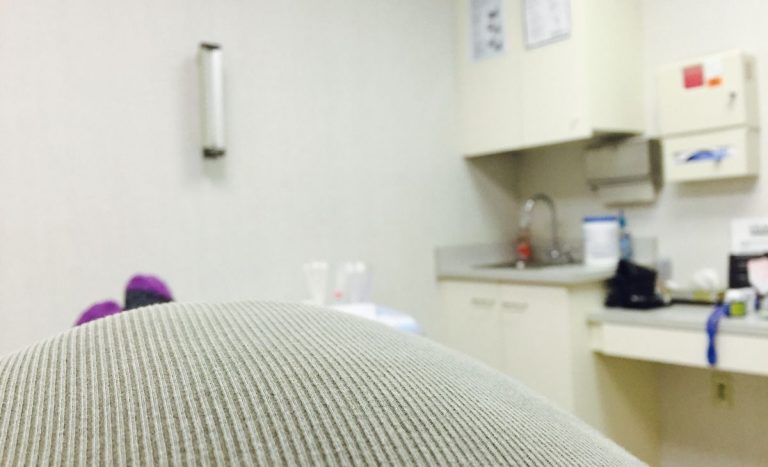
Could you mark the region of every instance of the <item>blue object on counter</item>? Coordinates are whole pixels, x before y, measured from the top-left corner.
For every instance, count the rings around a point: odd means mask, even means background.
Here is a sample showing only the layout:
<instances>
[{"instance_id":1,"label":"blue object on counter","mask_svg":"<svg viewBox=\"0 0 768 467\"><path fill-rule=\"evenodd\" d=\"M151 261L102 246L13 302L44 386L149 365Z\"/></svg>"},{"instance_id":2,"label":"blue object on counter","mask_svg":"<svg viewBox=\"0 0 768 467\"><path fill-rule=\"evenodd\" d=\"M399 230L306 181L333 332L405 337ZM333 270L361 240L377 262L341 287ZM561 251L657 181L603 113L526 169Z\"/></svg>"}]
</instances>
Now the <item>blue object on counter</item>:
<instances>
[{"instance_id":1,"label":"blue object on counter","mask_svg":"<svg viewBox=\"0 0 768 467\"><path fill-rule=\"evenodd\" d=\"M619 219L620 236L619 241L620 255L621 259L629 261L633 260L634 255L631 235L628 230L626 218L622 209L619 214L618 221Z\"/></svg>"},{"instance_id":2,"label":"blue object on counter","mask_svg":"<svg viewBox=\"0 0 768 467\"><path fill-rule=\"evenodd\" d=\"M378 322L387 326L392 327L404 332L422 335L424 331L419 324L413 317L406 313L386 307L372 303L351 303L349 304L337 304L329 307L338 311Z\"/></svg>"},{"instance_id":3,"label":"blue object on counter","mask_svg":"<svg viewBox=\"0 0 768 467\"><path fill-rule=\"evenodd\" d=\"M423 334L423 330L417 321L411 316L405 313L393 309L378 305L376 310L377 320L378 321L405 332L416 334Z\"/></svg>"},{"instance_id":4,"label":"blue object on counter","mask_svg":"<svg viewBox=\"0 0 768 467\"><path fill-rule=\"evenodd\" d=\"M587 216L583 217L583 223L600 222L618 222L618 217L611 215L605 215L601 216Z\"/></svg>"},{"instance_id":5,"label":"blue object on counter","mask_svg":"<svg viewBox=\"0 0 768 467\"><path fill-rule=\"evenodd\" d=\"M707 359L710 366L715 366L717 362L717 355L715 343L715 339L719 328L719 324L722 318L729 315L729 305L725 304L721 304L716 306L714 310L708 318L706 328L708 339Z\"/></svg>"}]
</instances>

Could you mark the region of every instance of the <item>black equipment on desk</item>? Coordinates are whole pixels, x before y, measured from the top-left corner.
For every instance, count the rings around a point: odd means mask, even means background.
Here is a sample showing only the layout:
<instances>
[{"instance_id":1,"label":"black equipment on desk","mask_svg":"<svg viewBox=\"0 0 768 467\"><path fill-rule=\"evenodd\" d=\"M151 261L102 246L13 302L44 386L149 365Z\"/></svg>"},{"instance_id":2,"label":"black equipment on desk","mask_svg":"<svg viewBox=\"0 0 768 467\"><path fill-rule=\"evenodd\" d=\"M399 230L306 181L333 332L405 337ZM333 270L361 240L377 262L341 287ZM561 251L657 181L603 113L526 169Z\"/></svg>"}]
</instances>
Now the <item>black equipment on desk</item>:
<instances>
[{"instance_id":1,"label":"black equipment on desk","mask_svg":"<svg viewBox=\"0 0 768 467\"><path fill-rule=\"evenodd\" d=\"M637 309L648 309L661 307L666 305L663 299L656 291L657 274L655 270L641 266L626 260L620 260L614 277L609 280L609 291L605 303L606 307L617 307Z\"/></svg>"}]
</instances>

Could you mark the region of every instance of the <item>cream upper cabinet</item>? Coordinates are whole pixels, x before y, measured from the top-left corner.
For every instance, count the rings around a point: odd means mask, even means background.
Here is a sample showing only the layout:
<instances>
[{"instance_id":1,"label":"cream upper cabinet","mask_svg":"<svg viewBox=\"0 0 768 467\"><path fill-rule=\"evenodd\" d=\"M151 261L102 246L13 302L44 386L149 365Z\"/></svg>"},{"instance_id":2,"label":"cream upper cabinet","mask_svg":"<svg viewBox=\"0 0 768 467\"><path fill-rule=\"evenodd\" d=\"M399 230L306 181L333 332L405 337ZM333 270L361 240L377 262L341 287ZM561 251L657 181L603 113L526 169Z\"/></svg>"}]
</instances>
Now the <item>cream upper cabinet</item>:
<instances>
[{"instance_id":1,"label":"cream upper cabinet","mask_svg":"<svg viewBox=\"0 0 768 467\"><path fill-rule=\"evenodd\" d=\"M642 61L642 0L572 0L564 2L569 8L570 33L566 37L530 49L525 43L524 0L498 0L487 2L475 0L457 0L459 120L462 152L466 156L486 155L590 138L602 134L630 134L643 132ZM484 3L491 3L501 7L498 13L505 20L498 23L503 31L503 49L487 56L477 54L478 28L486 26L478 16L485 13L477 8Z\"/></svg>"},{"instance_id":2,"label":"cream upper cabinet","mask_svg":"<svg viewBox=\"0 0 768 467\"><path fill-rule=\"evenodd\" d=\"M522 34L510 34L509 31L522 31L522 18L517 0L505 2L503 11L505 28L505 50L500 56L478 60L473 59L472 21L471 0L458 0L459 98L459 118L461 130L462 148L465 155L498 152L509 146L510 141L523 141L523 117L521 109L522 93L522 82L523 38Z\"/></svg>"}]
</instances>

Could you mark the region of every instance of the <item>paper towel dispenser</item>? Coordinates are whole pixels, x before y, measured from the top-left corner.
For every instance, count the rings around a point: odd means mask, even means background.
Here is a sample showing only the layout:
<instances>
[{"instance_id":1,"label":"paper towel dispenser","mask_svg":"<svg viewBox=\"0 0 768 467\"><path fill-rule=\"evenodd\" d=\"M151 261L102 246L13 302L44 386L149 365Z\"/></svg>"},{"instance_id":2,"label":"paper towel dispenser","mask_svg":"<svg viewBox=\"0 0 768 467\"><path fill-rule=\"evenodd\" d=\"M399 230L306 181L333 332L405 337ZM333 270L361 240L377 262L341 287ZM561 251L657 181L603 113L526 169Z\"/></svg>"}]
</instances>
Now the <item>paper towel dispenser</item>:
<instances>
[{"instance_id":1,"label":"paper towel dispenser","mask_svg":"<svg viewBox=\"0 0 768 467\"><path fill-rule=\"evenodd\" d=\"M655 201L657 192L661 185L661 170L660 147L657 141L638 137L614 141L604 142L588 148L585 160L585 167L587 183L604 203L611 206L650 203Z\"/></svg>"}]
</instances>

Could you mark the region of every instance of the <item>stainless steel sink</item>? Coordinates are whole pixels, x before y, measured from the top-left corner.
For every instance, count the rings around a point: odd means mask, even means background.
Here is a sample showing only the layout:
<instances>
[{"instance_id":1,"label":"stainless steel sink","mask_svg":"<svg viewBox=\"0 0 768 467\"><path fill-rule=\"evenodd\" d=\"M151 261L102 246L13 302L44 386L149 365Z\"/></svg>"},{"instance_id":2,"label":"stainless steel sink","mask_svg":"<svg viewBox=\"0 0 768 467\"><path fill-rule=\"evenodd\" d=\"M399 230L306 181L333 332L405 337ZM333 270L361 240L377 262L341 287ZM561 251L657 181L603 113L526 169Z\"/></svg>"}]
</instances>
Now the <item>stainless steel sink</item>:
<instances>
[{"instance_id":1,"label":"stainless steel sink","mask_svg":"<svg viewBox=\"0 0 768 467\"><path fill-rule=\"evenodd\" d=\"M574 265L574 262L564 263L555 263L539 262L523 263L515 261L506 261L504 262L494 263L476 266L477 268L484 269L513 269L524 270L539 269L559 266Z\"/></svg>"}]
</instances>

